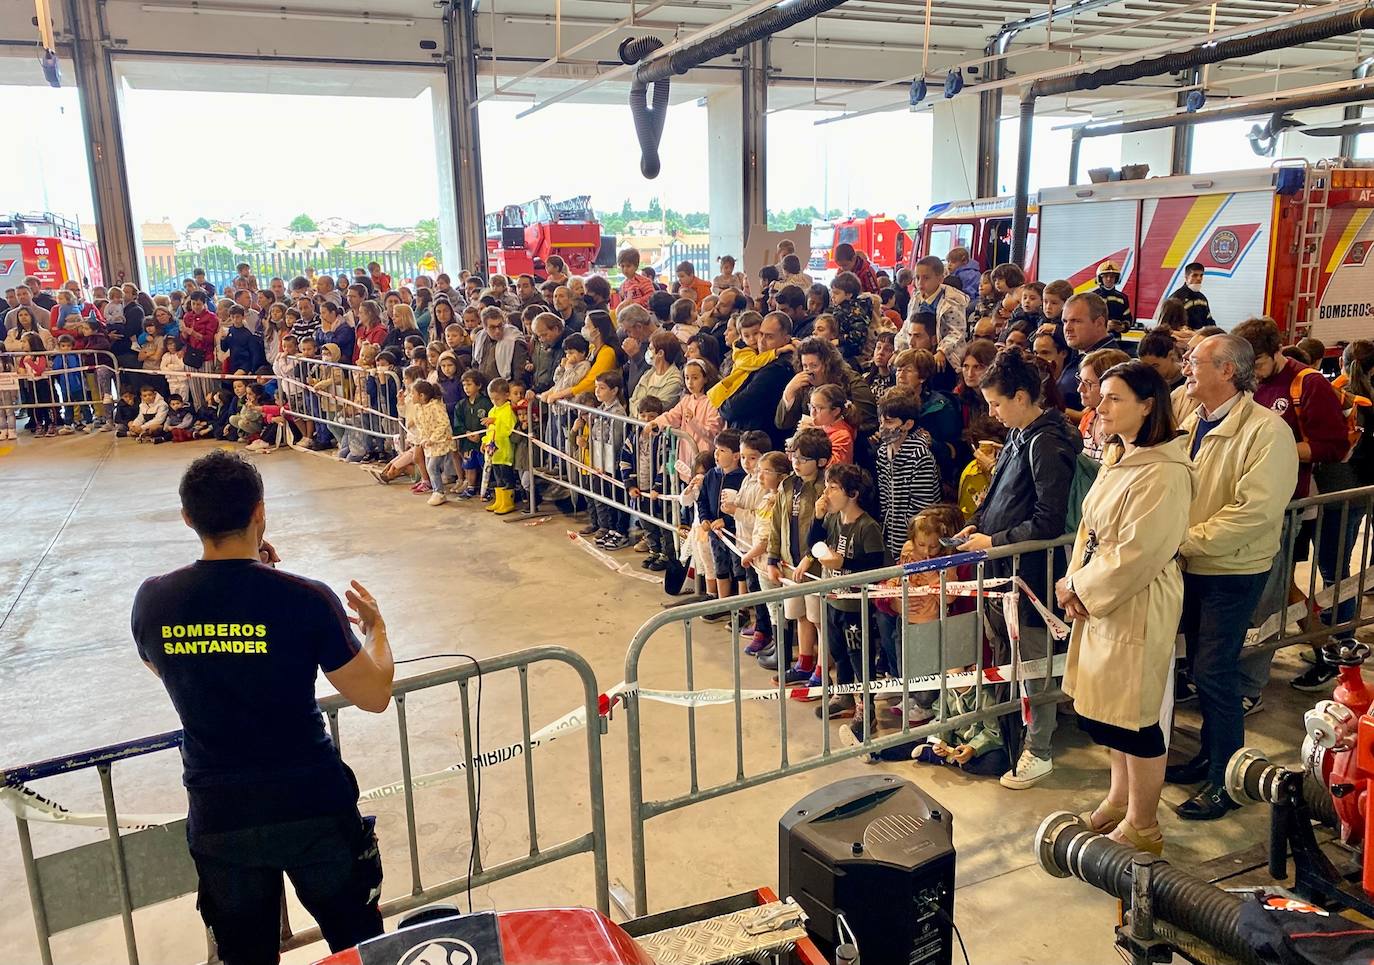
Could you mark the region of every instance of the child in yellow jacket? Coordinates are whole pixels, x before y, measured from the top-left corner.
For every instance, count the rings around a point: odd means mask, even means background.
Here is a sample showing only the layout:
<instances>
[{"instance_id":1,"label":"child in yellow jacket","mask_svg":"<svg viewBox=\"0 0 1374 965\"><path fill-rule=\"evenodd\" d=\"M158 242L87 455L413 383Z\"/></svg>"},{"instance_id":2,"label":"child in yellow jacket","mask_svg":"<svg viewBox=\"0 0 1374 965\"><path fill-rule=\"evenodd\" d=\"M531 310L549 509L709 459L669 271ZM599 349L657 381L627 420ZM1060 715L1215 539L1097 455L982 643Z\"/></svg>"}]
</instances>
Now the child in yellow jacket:
<instances>
[{"instance_id":1,"label":"child in yellow jacket","mask_svg":"<svg viewBox=\"0 0 1374 965\"><path fill-rule=\"evenodd\" d=\"M511 386L508 380L497 377L488 384L488 395L492 404L491 410L482 421L487 430L482 439L482 446L491 467L495 489L495 499L486 509L498 515L508 514L515 509L514 496L516 481L514 469L514 448L510 437L516 425L516 415L510 403Z\"/></svg>"}]
</instances>

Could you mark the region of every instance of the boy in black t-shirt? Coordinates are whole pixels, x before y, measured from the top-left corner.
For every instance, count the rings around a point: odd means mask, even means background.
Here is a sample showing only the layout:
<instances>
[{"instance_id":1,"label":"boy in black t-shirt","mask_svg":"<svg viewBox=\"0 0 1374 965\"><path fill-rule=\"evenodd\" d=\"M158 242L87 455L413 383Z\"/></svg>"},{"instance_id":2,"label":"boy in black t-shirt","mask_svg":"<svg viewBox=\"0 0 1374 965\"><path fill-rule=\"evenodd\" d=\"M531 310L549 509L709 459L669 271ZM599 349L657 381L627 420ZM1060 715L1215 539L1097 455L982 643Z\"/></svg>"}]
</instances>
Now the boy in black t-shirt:
<instances>
[{"instance_id":1,"label":"boy in black t-shirt","mask_svg":"<svg viewBox=\"0 0 1374 965\"><path fill-rule=\"evenodd\" d=\"M163 682L183 725L182 753L188 801L187 841L199 875L199 908L227 965L277 961L283 872L288 876L334 952L382 932L378 904L382 867L375 837L357 810L357 783L328 735L315 698L315 675L320 669L341 694L361 708L380 714L389 704L394 664L376 601L355 581L345 596L367 641L359 646L342 603L325 584L264 566L260 552L275 561L275 552L261 540L266 526L262 481L255 468L235 453L217 450L191 463L180 484L182 516L202 540L203 557L191 565L144 582L135 598L131 621L139 656Z\"/></svg>"},{"instance_id":2,"label":"boy in black t-shirt","mask_svg":"<svg viewBox=\"0 0 1374 965\"><path fill-rule=\"evenodd\" d=\"M879 569L889 564L881 525L860 506L861 495L871 484L864 470L852 464L834 464L825 469L825 489L817 503L810 537L815 558L822 565L824 578ZM863 602L858 599L826 599L825 608L830 656L835 665L836 683L842 686L856 683L863 678L862 621L873 615L863 613ZM817 707L817 715L832 718L842 715L857 706L852 694L840 694L830 699L827 707ZM872 696L867 696L864 703L870 723L874 718ZM862 737L863 718L859 717L850 725ZM823 545L827 553L819 553Z\"/></svg>"},{"instance_id":3,"label":"boy in black t-shirt","mask_svg":"<svg viewBox=\"0 0 1374 965\"><path fill-rule=\"evenodd\" d=\"M707 590L721 600L734 595L737 582L743 583L745 576L740 555L734 549L735 520L732 514L724 512L721 505L721 491L730 490L736 493L745 478L740 456L741 434L738 430L726 429L715 437L715 466L705 474L697 502L701 523L711 531L709 538L716 577L707 581ZM705 618L714 621L729 620L729 612L724 612Z\"/></svg>"}]
</instances>

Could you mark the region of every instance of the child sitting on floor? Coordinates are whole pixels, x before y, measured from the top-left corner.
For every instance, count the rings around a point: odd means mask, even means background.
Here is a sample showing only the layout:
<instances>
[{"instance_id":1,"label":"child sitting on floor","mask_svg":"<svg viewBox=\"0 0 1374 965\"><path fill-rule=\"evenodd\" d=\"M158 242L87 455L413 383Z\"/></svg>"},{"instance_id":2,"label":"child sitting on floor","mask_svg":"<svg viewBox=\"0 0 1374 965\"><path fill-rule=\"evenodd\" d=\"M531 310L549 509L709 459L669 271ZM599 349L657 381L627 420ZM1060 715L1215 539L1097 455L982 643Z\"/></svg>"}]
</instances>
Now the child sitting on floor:
<instances>
[{"instance_id":1,"label":"child sitting on floor","mask_svg":"<svg viewBox=\"0 0 1374 965\"><path fill-rule=\"evenodd\" d=\"M182 397L176 393L170 393L168 398L169 413L164 427L170 434L173 442L183 442L192 440L192 429L194 421L193 413Z\"/></svg>"},{"instance_id":2,"label":"child sitting on floor","mask_svg":"<svg viewBox=\"0 0 1374 965\"><path fill-rule=\"evenodd\" d=\"M164 432L163 428L168 412L167 404L159 394L151 386L144 386L141 390L140 404L137 417L129 423L128 432L140 442L160 442L170 438L170 434Z\"/></svg>"},{"instance_id":3,"label":"child sitting on floor","mask_svg":"<svg viewBox=\"0 0 1374 965\"><path fill-rule=\"evenodd\" d=\"M114 420L116 428L116 437L127 437L129 424L137 418L139 408L137 398L133 389L129 387L121 388L119 400L115 407Z\"/></svg>"},{"instance_id":4,"label":"child sitting on floor","mask_svg":"<svg viewBox=\"0 0 1374 965\"><path fill-rule=\"evenodd\" d=\"M1003 743L998 719L981 720L929 737L927 741L918 744L911 754L912 759L921 763L957 766L968 772L982 776L999 776L1007 771L1010 765ZM949 718L994 706L996 702L993 686L984 683L979 701L976 684L971 683L966 686L947 686L943 703L937 699L936 714ZM966 667L952 668L949 673L976 670L976 664Z\"/></svg>"}]
</instances>

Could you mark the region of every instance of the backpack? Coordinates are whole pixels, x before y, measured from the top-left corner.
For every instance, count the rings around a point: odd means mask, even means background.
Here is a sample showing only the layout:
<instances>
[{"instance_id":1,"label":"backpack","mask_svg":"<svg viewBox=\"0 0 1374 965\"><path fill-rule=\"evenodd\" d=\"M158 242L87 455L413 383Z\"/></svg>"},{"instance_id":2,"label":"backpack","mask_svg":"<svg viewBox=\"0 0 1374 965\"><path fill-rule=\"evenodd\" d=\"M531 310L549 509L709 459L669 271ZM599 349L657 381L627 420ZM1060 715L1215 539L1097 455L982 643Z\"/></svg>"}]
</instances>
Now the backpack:
<instances>
[{"instance_id":1,"label":"backpack","mask_svg":"<svg viewBox=\"0 0 1374 965\"><path fill-rule=\"evenodd\" d=\"M1339 379L1331 385L1340 400L1342 414L1345 421L1348 446L1340 461L1347 462L1351 457L1363 434L1360 409L1371 407L1371 400L1347 391L1344 387L1347 381ZM1295 376L1290 386L1289 394L1301 436L1302 390L1303 382L1309 374L1319 374L1318 370L1305 366Z\"/></svg>"},{"instance_id":2,"label":"backpack","mask_svg":"<svg viewBox=\"0 0 1374 965\"><path fill-rule=\"evenodd\" d=\"M1064 532L1065 536L1075 534L1080 524L1083 513L1083 503L1089 491L1093 486L1101 467L1100 463L1080 451L1076 456L1073 477L1070 485Z\"/></svg>"},{"instance_id":3,"label":"backpack","mask_svg":"<svg viewBox=\"0 0 1374 965\"><path fill-rule=\"evenodd\" d=\"M1084 500L1092 487L1101 468L1101 464L1080 450L1075 457L1073 477L1070 482L1063 535L1072 535L1076 533L1082 520Z\"/></svg>"}]
</instances>

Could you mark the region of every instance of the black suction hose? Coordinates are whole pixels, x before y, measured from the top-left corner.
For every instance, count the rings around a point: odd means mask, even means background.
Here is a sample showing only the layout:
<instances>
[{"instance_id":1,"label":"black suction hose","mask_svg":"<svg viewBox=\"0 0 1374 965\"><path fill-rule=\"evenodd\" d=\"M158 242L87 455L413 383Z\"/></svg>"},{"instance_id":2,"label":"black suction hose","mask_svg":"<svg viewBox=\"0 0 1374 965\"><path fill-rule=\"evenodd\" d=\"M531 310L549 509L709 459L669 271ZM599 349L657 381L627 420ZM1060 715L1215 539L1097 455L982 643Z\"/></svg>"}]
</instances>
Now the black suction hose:
<instances>
[{"instance_id":1,"label":"black suction hose","mask_svg":"<svg viewBox=\"0 0 1374 965\"><path fill-rule=\"evenodd\" d=\"M1259 752L1249 748L1242 748L1227 765L1226 789L1231 798L1240 804L1260 803L1272 805L1284 803L1287 792L1285 782L1295 773L1293 769L1272 763ZM1301 793L1311 817L1330 828L1339 830L1341 825L1329 789L1305 768L1302 772Z\"/></svg>"},{"instance_id":2,"label":"black suction hose","mask_svg":"<svg viewBox=\"0 0 1374 965\"><path fill-rule=\"evenodd\" d=\"M1265 965L1239 934L1239 918L1243 899L1164 862L1153 865L1153 909L1155 917L1176 926L1246 965ZM1039 863L1044 871L1059 878L1075 877L1117 898L1129 902L1132 888L1132 862L1139 852L1088 830L1069 812L1057 812L1044 819L1037 837Z\"/></svg>"},{"instance_id":3,"label":"black suction hose","mask_svg":"<svg viewBox=\"0 0 1374 965\"><path fill-rule=\"evenodd\" d=\"M1021 135L1019 144L1011 260L1018 264L1024 264L1028 231L1028 191L1032 128L1027 118L1033 118L1036 99L1041 96L1071 93L1179 71L1340 36L1374 27L1374 9L1363 9L1248 36L1210 43L1148 59L1075 75L1043 79L1033 82L1021 99ZM1198 121L1211 119L1205 116Z\"/></svg>"},{"instance_id":4,"label":"black suction hose","mask_svg":"<svg viewBox=\"0 0 1374 965\"><path fill-rule=\"evenodd\" d=\"M655 179L661 171L661 161L658 151L669 102L670 80L666 77L653 83L653 101L651 107L648 102L648 84L639 80L637 76L632 83L630 93L630 107L636 132L641 148L641 172L646 179ZM619 54L623 63L634 64L664 45L656 36L636 39L628 39L620 45Z\"/></svg>"},{"instance_id":5,"label":"black suction hose","mask_svg":"<svg viewBox=\"0 0 1374 965\"><path fill-rule=\"evenodd\" d=\"M653 179L660 173L661 164L658 152L668 100L670 78L788 28L841 5L846 0L798 0L785 7L775 7L667 55L640 62L664 45L656 38L627 39L620 47L621 62L638 65L631 87L630 106L641 148L641 171L646 178ZM654 86L652 107L648 103L648 86Z\"/></svg>"}]
</instances>

